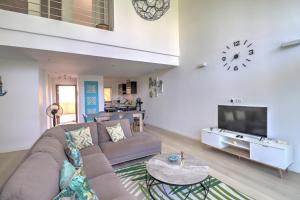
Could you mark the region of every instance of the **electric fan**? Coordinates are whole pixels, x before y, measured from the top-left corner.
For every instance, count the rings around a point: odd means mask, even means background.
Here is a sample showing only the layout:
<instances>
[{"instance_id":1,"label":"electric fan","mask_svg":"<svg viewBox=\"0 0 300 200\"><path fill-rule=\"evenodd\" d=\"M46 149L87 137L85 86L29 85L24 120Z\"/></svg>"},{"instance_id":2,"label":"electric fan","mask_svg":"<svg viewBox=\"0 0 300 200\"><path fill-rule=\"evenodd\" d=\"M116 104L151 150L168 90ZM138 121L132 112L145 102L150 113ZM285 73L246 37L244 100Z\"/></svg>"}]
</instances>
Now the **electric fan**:
<instances>
[{"instance_id":1,"label":"electric fan","mask_svg":"<svg viewBox=\"0 0 300 200\"><path fill-rule=\"evenodd\" d=\"M51 118L53 118L53 127L57 126L56 125L56 121L57 117L61 116L63 114L63 110L61 106L59 104L55 103L51 104L53 105L48 106L47 110L46 111L47 115Z\"/></svg>"}]
</instances>

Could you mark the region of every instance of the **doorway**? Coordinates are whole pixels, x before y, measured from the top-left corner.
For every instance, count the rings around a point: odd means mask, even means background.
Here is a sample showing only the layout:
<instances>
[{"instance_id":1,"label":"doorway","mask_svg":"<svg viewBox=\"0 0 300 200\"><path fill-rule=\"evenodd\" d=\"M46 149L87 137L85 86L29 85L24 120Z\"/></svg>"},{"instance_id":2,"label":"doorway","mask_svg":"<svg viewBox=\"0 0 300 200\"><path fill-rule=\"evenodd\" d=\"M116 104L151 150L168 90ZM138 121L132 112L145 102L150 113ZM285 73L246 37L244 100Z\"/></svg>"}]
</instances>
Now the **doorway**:
<instances>
[{"instance_id":1,"label":"doorway","mask_svg":"<svg viewBox=\"0 0 300 200\"><path fill-rule=\"evenodd\" d=\"M56 102L61 106L63 110L63 114L58 119L58 124L65 124L76 123L78 122L77 115L77 86L75 85L56 85Z\"/></svg>"}]
</instances>

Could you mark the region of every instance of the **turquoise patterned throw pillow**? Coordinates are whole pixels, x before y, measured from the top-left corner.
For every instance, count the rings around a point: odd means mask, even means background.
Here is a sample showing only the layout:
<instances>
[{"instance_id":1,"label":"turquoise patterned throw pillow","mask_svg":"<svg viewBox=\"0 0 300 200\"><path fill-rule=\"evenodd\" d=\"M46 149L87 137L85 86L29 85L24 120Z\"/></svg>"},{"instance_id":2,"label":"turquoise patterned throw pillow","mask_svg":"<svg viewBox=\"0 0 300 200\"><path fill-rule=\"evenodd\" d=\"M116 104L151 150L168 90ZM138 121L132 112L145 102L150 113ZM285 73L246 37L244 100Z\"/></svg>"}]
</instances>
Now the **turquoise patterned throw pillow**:
<instances>
[{"instance_id":1,"label":"turquoise patterned throw pillow","mask_svg":"<svg viewBox=\"0 0 300 200\"><path fill-rule=\"evenodd\" d=\"M57 196L52 199L54 200L76 200L75 194L74 191L73 191L69 188L65 188L67 189L62 190Z\"/></svg>"},{"instance_id":2,"label":"turquoise patterned throw pillow","mask_svg":"<svg viewBox=\"0 0 300 200\"><path fill-rule=\"evenodd\" d=\"M73 142L72 137L69 131L65 131L65 138L67 142Z\"/></svg>"},{"instance_id":3,"label":"turquoise patterned throw pillow","mask_svg":"<svg viewBox=\"0 0 300 200\"><path fill-rule=\"evenodd\" d=\"M76 199L74 200L99 200L99 199L94 191L90 186L82 168L79 168L75 173L72 178L68 186L59 193L53 200Z\"/></svg>"},{"instance_id":4,"label":"turquoise patterned throw pillow","mask_svg":"<svg viewBox=\"0 0 300 200\"><path fill-rule=\"evenodd\" d=\"M75 167L69 162L70 161L65 160L62 167L60 171L60 189L62 190L68 187L69 183L71 180L76 171Z\"/></svg>"},{"instance_id":5,"label":"turquoise patterned throw pillow","mask_svg":"<svg viewBox=\"0 0 300 200\"><path fill-rule=\"evenodd\" d=\"M82 166L83 164L83 163L80 151L79 150L73 142L69 141L67 143L67 147L65 148L65 152L69 160L74 166L74 167L78 168Z\"/></svg>"}]
</instances>

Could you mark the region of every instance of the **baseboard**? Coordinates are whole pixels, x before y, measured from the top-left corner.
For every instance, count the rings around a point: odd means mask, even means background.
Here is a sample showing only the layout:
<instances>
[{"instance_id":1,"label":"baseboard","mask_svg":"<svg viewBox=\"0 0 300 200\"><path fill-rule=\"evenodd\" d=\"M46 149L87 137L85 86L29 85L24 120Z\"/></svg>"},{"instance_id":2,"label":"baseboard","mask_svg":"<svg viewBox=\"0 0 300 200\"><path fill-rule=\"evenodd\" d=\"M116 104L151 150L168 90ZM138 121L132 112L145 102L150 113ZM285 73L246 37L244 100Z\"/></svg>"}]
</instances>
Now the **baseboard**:
<instances>
[{"instance_id":1,"label":"baseboard","mask_svg":"<svg viewBox=\"0 0 300 200\"><path fill-rule=\"evenodd\" d=\"M180 132L179 132L172 130L160 127L147 123L147 127L151 127L150 128L158 130L158 131L166 133L166 134L175 135L179 137L183 137L184 138L193 140L197 141L201 141L201 137L199 134L199 138L197 137L193 137L187 134Z\"/></svg>"}]
</instances>

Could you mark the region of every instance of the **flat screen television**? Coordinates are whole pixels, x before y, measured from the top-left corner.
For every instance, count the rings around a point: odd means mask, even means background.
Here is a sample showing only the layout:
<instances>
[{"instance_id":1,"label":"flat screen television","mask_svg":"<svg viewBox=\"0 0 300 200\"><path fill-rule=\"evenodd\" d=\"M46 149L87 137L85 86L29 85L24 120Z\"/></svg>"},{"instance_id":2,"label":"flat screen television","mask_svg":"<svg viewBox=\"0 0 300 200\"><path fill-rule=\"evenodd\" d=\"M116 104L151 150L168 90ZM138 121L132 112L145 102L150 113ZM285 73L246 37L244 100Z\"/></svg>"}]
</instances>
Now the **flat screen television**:
<instances>
[{"instance_id":1,"label":"flat screen television","mask_svg":"<svg viewBox=\"0 0 300 200\"><path fill-rule=\"evenodd\" d=\"M267 137L267 107L253 107L239 106L235 106L219 105L218 108L218 128L231 131L239 132L252 135L263 137Z\"/></svg>"}]
</instances>

